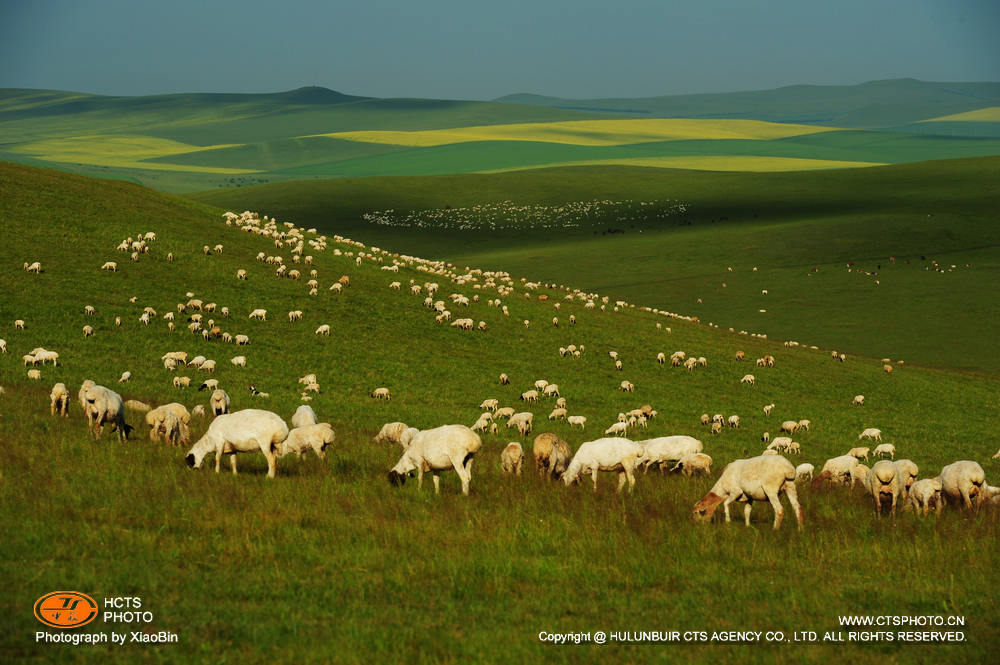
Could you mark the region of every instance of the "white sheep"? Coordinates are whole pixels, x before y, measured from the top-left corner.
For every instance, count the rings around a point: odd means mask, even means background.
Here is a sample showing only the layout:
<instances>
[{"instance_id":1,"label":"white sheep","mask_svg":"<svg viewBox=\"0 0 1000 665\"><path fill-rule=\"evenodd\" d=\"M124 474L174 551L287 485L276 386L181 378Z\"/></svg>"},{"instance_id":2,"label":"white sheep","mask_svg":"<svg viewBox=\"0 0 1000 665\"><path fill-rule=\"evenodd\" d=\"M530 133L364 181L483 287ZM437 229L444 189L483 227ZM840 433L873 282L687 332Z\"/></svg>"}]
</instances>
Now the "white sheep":
<instances>
[{"instance_id":1,"label":"white sheep","mask_svg":"<svg viewBox=\"0 0 1000 665\"><path fill-rule=\"evenodd\" d=\"M182 389L189 387L191 381L190 377L182 376L175 376L173 379L173 386L177 388Z\"/></svg>"},{"instance_id":2,"label":"white sheep","mask_svg":"<svg viewBox=\"0 0 1000 665\"><path fill-rule=\"evenodd\" d=\"M817 487L826 481L838 482L842 484L846 484L851 481L851 472L854 467L858 466L859 460L850 454L840 456L828 459L824 465L819 475L817 475L813 482L813 487Z\"/></svg>"},{"instance_id":3,"label":"white sheep","mask_svg":"<svg viewBox=\"0 0 1000 665\"><path fill-rule=\"evenodd\" d=\"M799 423L796 421L789 420L787 421L783 421L780 427L780 431L789 433L790 434L795 434L799 428Z\"/></svg>"},{"instance_id":4,"label":"white sheep","mask_svg":"<svg viewBox=\"0 0 1000 665\"><path fill-rule=\"evenodd\" d=\"M259 308L251 311L248 317L250 319L256 319L266 321L267 310Z\"/></svg>"},{"instance_id":5,"label":"white sheep","mask_svg":"<svg viewBox=\"0 0 1000 665\"><path fill-rule=\"evenodd\" d=\"M101 266L101 270L106 270L114 272L117 272L118 266L116 262L111 261L107 261Z\"/></svg>"},{"instance_id":6,"label":"white sheep","mask_svg":"<svg viewBox=\"0 0 1000 665\"><path fill-rule=\"evenodd\" d=\"M676 463L686 456L703 452L703 443L691 436L683 435L674 435L644 440L638 442L643 451L637 463L644 467L644 472L648 472L650 466L657 464L662 474L667 465Z\"/></svg>"},{"instance_id":7,"label":"white sheep","mask_svg":"<svg viewBox=\"0 0 1000 665\"><path fill-rule=\"evenodd\" d=\"M533 428L533 414L530 412L520 412L514 414L508 419L507 428L516 427L519 433L523 436L525 436L531 432Z\"/></svg>"},{"instance_id":8,"label":"white sheep","mask_svg":"<svg viewBox=\"0 0 1000 665\"><path fill-rule=\"evenodd\" d=\"M533 445L533 456L536 468L540 475L547 474L550 478L554 475L560 475L566 470L570 455L570 449L568 443L553 433L543 433L534 438Z\"/></svg>"},{"instance_id":9,"label":"white sheep","mask_svg":"<svg viewBox=\"0 0 1000 665\"><path fill-rule=\"evenodd\" d=\"M702 453L685 454L670 471L672 472L680 470L687 476L690 476L697 472L702 472L706 475L711 475L711 467L713 460L709 455Z\"/></svg>"},{"instance_id":10,"label":"white sheep","mask_svg":"<svg viewBox=\"0 0 1000 665\"><path fill-rule=\"evenodd\" d=\"M550 413L548 417L549 420L553 420L562 419L566 418L568 413L566 408L554 408Z\"/></svg>"},{"instance_id":11,"label":"white sheep","mask_svg":"<svg viewBox=\"0 0 1000 665\"><path fill-rule=\"evenodd\" d=\"M775 405L776 404L773 403L766 405L763 407L763 411L766 416L769 416Z\"/></svg>"},{"instance_id":12,"label":"white sheep","mask_svg":"<svg viewBox=\"0 0 1000 665\"><path fill-rule=\"evenodd\" d=\"M972 510L974 507L970 497L976 497L975 510L979 509L986 498L986 488L985 473L982 467L975 461L961 460L945 466L938 477L942 484L942 498L961 501L967 509Z\"/></svg>"},{"instance_id":13,"label":"white sheep","mask_svg":"<svg viewBox=\"0 0 1000 665\"><path fill-rule=\"evenodd\" d=\"M863 488L867 488L868 484L868 476L870 472L870 468L864 464L859 463L850 470L850 484L852 489L857 485Z\"/></svg>"},{"instance_id":14,"label":"white sheep","mask_svg":"<svg viewBox=\"0 0 1000 665\"><path fill-rule=\"evenodd\" d=\"M728 506L734 501L745 502L745 524L749 527L752 502L768 500L775 511L773 529L778 530L785 515L779 496L784 493L793 509L800 529L803 525L803 514L798 502L795 484L796 474L795 467L782 456L759 456L753 458L736 460L725 467L719 479L709 492L693 508L695 519L709 521L719 504L723 504L726 521L730 521Z\"/></svg>"},{"instance_id":15,"label":"white sheep","mask_svg":"<svg viewBox=\"0 0 1000 665\"><path fill-rule=\"evenodd\" d=\"M471 482L471 468L474 456L482 446L480 436L464 425L447 425L429 430L420 431L407 438L408 446L399 461L388 473L390 483L397 486L402 485L410 472L417 471L419 490L422 486L423 473L430 471L433 475L435 494L440 494L440 473L451 468L455 470L461 481L463 494L468 495Z\"/></svg>"},{"instance_id":16,"label":"white sheep","mask_svg":"<svg viewBox=\"0 0 1000 665\"><path fill-rule=\"evenodd\" d=\"M68 417L68 410L70 398L70 394L65 384L60 382L54 385L50 393L50 411L51 415L55 416L57 412L64 417Z\"/></svg>"},{"instance_id":17,"label":"white sheep","mask_svg":"<svg viewBox=\"0 0 1000 665\"><path fill-rule=\"evenodd\" d=\"M881 442L882 440L882 433L880 429L876 428L865 428L858 437L859 440L865 438L872 439Z\"/></svg>"},{"instance_id":18,"label":"white sheep","mask_svg":"<svg viewBox=\"0 0 1000 665\"><path fill-rule=\"evenodd\" d=\"M120 384L125 383L130 381L132 377L132 373L129 371L124 371L121 375L118 381Z\"/></svg>"},{"instance_id":19,"label":"white sheep","mask_svg":"<svg viewBox=\"0 0 1000 665\"><path fill-rule=\"evenodd\" d=\"M609 434L614 435L623 434L627 433L628 423L620 421L612 424L609 428L605 430L604 434Z\"/></svg>"},{"instance_id":20,"label":"white sheep","mask_svg":"<svg viewBox=\"0 0 1000 665\"><path fill-rule=\"evenodd\" d=\"M6 344L6 340L0 339L0 353L6 354L8 352Z\"/></svg>"},{"instance_id":21,"label":"white sheep","mask_svg":"<svg viewBox=\"0 0 1000 665\"><path fill-rule=\"evenodd\" d=\"M380 387L373 390L369 396L377 400L383 399L389 401L391 397L389 389L385 387Z\"/></svg>"},{"instance_id":22,"label":"white sheep","mask_svg":"<svg viewBox=\"0 0 1000 665\"><path fill-rule=\"evenodd\" d=\"M290 421L293 428L298 428L310 425L314 425L318 423L318 419L313 409L307 405L300 405L296 410Z\"/></svg>"},{"instance_id":23,"label":"white sheep","mask_svg":"<svg viewBox=\"0 0 1000 665\"><path fill-rule=\"evenodd\" d=\"M849 450L847 454L854 457L859 460L859 461L863 459L868 462L870 447L856 447Z\"/></svg>"},{"instance_id":24,"label":"white sheep","mask_svg":"<svg viewBox=\"0 0 1000 665\"><path fill-rule=\"evenodd\" d=\"M191 415L183 404L174 402L147 411L145 421L150 428L149 439L155 441L162 435L168 440L176 444L183 444L188 442L190 434L187 428L190 421ZM172 414L175 418L169 419L168 414ZM168 425L173 428L168 430Z\"/></svg>"},{"instance_id":25,"label":"white sheep","mask_svg":"<svg viewBox=\"0 0 1000 665\"><path fill-rule=\"evenodd\" d=\"M865 401L865 396L860 394L854 396L852 403L853 406L863 406Z\"/></svg>"},{"instance_id":26,"label":"white sheep","mask_svg":"<svg viewBox=\"0 0 1000 665\"><path fill-rule=\"evenodd\" d=\"M95 385L88 389L85 395L86 405L85 410L89 423L89 428L93 437L98 440L103 432L103 425L108 423L112 424L112 429L117 431L121 442L125 443L132 428L125 422L125 409L121 395L103 386Z\"/></svg>"},{"instance_id":27,"label":"white sheep","mask_svg":"<svg viewBox=\"0 0 1000 665\"><path fill-rule=\"evenodd\" d=\"M880 457L888 455L892 459L894 459L895 449L893 444L882 443L877 445L873 451L871 455Z\"/></svg>"},{"instance_id":28,"label":"white sheep","mask_svg":"<svg viewBox=\"0 0 1000 665\"><path fill-rule=\"evenodd\" d=\"M501 468L503 472L519 476L521 475L523 466L524 454L521 444L517 442L510 442L503 450L501 454Z\"/></svg>"},{"instance_id":29,"label":"white sheep","mask_svg":"<svg viewBox=\"0 0 1000 665\"><path fill-rule=\"evenodd\" d=\"M213 413L213 415L218 416L230 413L230 405L231 401L229 396L224 389L216 389L212 394L209 403Z\"/></svg>"},{"instance_id":30,"label":"white sheep","mask_svg":"<svg viewBox=\"0 0 1000 665\"><path fill-rule=\"evenodd\" d=\"M890 506L890 516L895 517L896 506L902 495L902 482L896 467L893 462L886 460L879 460L871 469L868 474L867 489L873 500L876 514L881 516L883 502L888 502Z\"/></svg>"},{"instance_id":31,"label":"white sheep","mask_svg":"<svg viewBox=\"0 0 1000 665\"><path fill-rule=\"evenodd\" d=\"M745 374L741 380L741 384L748 384L752 386L755 385L755 379L754 375L750 374Z\"/></svg>"},{"instance_id":32,"label":"white sheep","mask_svg":"<svg viewBox=\"0 0 1000 665\"><path fill-rule=\"evenodd\" d=\"M315 334L317 335L321 335L330 336L331 328L329 324L322 324L316 329Z\"/></svg>"},{"instance_id":33,"label":"white sheep","mask_svg":"<svg viewBox=\"0 0 1000 665\"><path fill-rule=\"evenodd\" d=\"M490 398L483 401L479 406L480 409L486 409L495 412L499 407L499 400Z\"/></svg>"},{"instance_id":34,"label":"white sheep","mask_svg":"<svg viewBox=\"0 0 1000 665\"><path fill-rule=\"evenodd\" d=\"M943 483L938 479L927 478L915 482L911 487L909 493L909 501L914 510L919 512L920 516L926 516L930 510L931 504L935 504L936 514L940 515L944 506L944 502L942 498Z\"/></svg>"},{"instance_id":35,"label":"white sheep","mask_svg":"<svg viewBox=\"0 0 1000 665\"><path fill-rule=\"evenodd\" d=\"M585 429L585 424L588 419L584 416L568 416L567 421L571 427L575 427L578 425L581 429Z\"/></svg>"},{"instance_id":36,"label":"white sheep","mask_svg":"<svg viewBox=\"0 0 1000 665\"><path fill-rule=\"evenodd\" d=\"M295 427L290 430L287 437L278 447L280 456L298 452L300 459L304 458L307 450L312 449L320 459L326 460L325 448L335 442L335 434L330 423L317 423Z\"/></svg>"},{"instance_id":37,"label":"white sheep","mask_svg":"<svg viewBox=\"0 0 1000 665\"><path fill-rule=\"evenodd\" d=\"M396 421L384 424L379 432L373 439L373 443L400 443L403 432L409 429L406 423Z\"/></svg>"},{"instance_id":38,"label":"white sheep","mask_svg":"<svg viewBox=\"0 0 1000 665\"><path fill-rule=\"evenodd\" d=\"M514 415L515 409L511 407L503 407L498 409L494 413L494 419L509 418Z\"/></svg>"},{"instance_id":39,"label":"white sheep","mask_svg":"<svg viewBox=\"0 0 1000 665\"><path fill-rule=\"evenodd\" d=\"M539 395L538 390L530 390L521 394L520 399L527 402L538 401Z\"/></svg>"},{"instance_id":40,"label":"white sheep","mask_svg":"<svg viewBox=\"0 0 1000 665\"><path fill-rule=\"evenodd\" d=\"M233 475L237 473L236 453L262 451L268 464L268 478L274 478L276 473L276 461L278 448L287 437L289 432L287 425L277 414L269 411L254 409L247 409L217 417L211 424L205 434L190 450L185 460L189 467L200 468L206 455L214 451L216 474L220 471L222 454L229 454Z\"/></svg>"},{"instance_id":41,"label":"white sheep","mask_svg":"<svg viewBox=\"0 0 1000 665\"><path fill-rule=\"evenodd\" d=\"M814 465L808 463L804 463L796 466L796 482L813 481Z\"/></svg>"},{"instance_id":42,"label":"white sheep","mask_svg":"<svg viewBox=\"0 0 1000 665\"><path fill-rule=\"evenodd\" d=\"M598 471L619 471L618 493L628 481L630 493L635 485L634 471L643 453L642 446L625 438L611 437L582 443L562 476L563 483L568 486L574 483L583 475L589 473L592 477L594 491L597 491Z\"/></svg>"},{"instance_id":43,"label":"white sheep","mask_svg":"<svg viewBox=\"0 0 1000 665\"><path fill-rule=\"evenodd\" d=\"M727 425L732 428L739 428L740 424L740 419L738 415L731 415L727 420Z\"/></svg>"},{"instance_id":44,"label":"white sheep","mask_svg":"<svg viewBox=\"0 0 1000 665\"><path fill-rule=\"evenodd\" d=\"M798 422L797 430L802 430L809 431L811 424L811 420L803 419Z\"/></svg>"}]
</instances>

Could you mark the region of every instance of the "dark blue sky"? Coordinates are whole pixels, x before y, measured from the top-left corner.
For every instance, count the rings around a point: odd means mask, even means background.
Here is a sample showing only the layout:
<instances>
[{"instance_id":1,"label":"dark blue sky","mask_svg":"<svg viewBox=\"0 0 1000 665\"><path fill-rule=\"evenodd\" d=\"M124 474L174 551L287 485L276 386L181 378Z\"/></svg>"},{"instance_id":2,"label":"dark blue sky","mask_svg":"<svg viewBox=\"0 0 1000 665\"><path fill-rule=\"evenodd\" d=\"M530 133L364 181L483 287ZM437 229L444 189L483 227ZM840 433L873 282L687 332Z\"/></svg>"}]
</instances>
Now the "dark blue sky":
<instances>
[{"instance_id":1,"label":"dark blue sky","mask_svg":"<svg viewBox=\"0 0 1000 665\"><path fill-rule=\"evenodd\" d=\"M993 0L779 0L768 2L748 0L603 0L479 2L475 0L358 0L353 2L228 0L0 0L0 87L45 88L128 95L180 92L272 92L315 84L358 95L488 99L518 91L569 97L618 97L761 89L800 83L850 84L877 79L908 77L940 81L1000 81L1000 2Z\"/></svg>"}]
</instances>

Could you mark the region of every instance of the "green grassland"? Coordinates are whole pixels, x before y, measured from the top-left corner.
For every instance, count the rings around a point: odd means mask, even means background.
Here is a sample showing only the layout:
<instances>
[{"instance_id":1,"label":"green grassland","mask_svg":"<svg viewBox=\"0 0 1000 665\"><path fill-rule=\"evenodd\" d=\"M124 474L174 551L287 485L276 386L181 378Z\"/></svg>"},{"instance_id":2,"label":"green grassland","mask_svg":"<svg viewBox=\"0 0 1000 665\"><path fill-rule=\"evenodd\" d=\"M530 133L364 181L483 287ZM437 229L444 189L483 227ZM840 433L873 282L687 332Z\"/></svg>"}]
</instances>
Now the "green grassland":
<instances>
[{"instance_id":1,"label":"green grassland","mask_svg":"<svg viewBox=\"0 0 1000 665\"><path fill-rule=\"evenodd\" d=\"M983 353L1000 321L992 301L1000 270L1000 230L994 214L1000 201L1000 159L980 158L808 173L713 173L620 167L584 167L492 175L317 180L199 194L196 198L219 206L258 209L311 226L419 255L516 273L603 292L670 311L699 316L702 321L851 352L904 359L921 364L997 373L1000 363L996 355ZM650 202L637 212L619 213L611 207L567 228L530 228L514 219L489 228L460 229L433 221L432 212L506 201L552 206L598 200ZM396 218L427 211L428 224L420 228L372 224L361 216L375 210L394 210ZM663 216L664 209L680 202L687 210Z\"/></svg>"},{"instance_id":2,"label":"green grassland","mask_svg":"<svg viewBox=\"0 0 1000 665\"><path fill-rule=\"evenodd\" d=\"M164 191L185 192L318 178L487 172L579 164L624 164L721 171L766 171L845 167L1000 154L1000 124L991 116L997 84L942 84L897 80L853 86L799 86L769 91L647 100L604 100L590 108L514 96L508 102L360 98L317 87L270 94L185 94L138 97L111 97L59 91L0 90L0 159L67 170L95 177L124 179ZM639 126L673 121L703 128L662 140ZM553 125L570 121L596 121L601 124L570 136L552 132ZM444 145L414 144L414 134L437 134L450 129L455 141ZM757 124L770 131L745 139L741 129L734 134L727 125ZM802 131L796 123L815 126L816 132L787 137Z\"/></svg>"},{"instance_id":3,"label":"green grassland","mask_svg":"<svg viewBox=\"0 0 1000 665\"><path fill-rule=\"evenodd\" d=\"M253 260L257 252L290 254L269 241L222 225L220 209L135 186L0 163L3 283L0 325L9 353L0 357L0 405L5 461L0 471L2 609L8 618L0 643L4 662L538 662L709 662L723 658L744 662L990 662L1000 621L990 590L999 582L994 554L1000 511L947 511L939 518L876 519L867 501L846 489L800 490L807 524L800 534L790 522L772 533L770 507L756 505L751 529L739 524L694 525L689 512L714 479L640 475L634 495L615 495L610 474L602 474L599 491L537 479L529 464L524 478L502 477L497 459L513 430L484 436L469 497L461 497L454 474L444 474L441 497L410 482L395 490L384 479L400 451L369 443L380 424L398 419L423 428L454 422L472 424L487 396L520 409L519 394L542 376L559 384L572 413L589 417L586 433L546 419L551 403L533 406L537 431L555 431L576 449L627 409L649 402L660 412L639 437L689 433L703 440L717 467L761 449L760 434L788 418L810 418L814 427L800 436L804 460L816 464L853 446L862 427L876 426L929 477L955 458L978 459L996 484L996 384L990 376L904 365L888 376L877 359L853 355L840 365L828 353L725 332L636 309L593 311L550 290L551 300L524 299L522 285L509 297L510 319L484 303L496 294L405 267L395 275L332 250L358 251L335 243L314 257L321 293L311 298L303 282L275 278L272 268ZM90 440L75 400L68 420L48 416L48 388L60 380L74 392L85 377L151 403L205 403L206 393L176 390L159 357L180 349L218 359L217 377L237 408L268 408L288 419L300 401L296 377L315 371L323 390L310 404L338 433L328 461L281 459L276 480L266 480L261 455L241 455L239 476L185 469L182 450L146 441L141 414L129 413L132 441ZM837 631L840 614L963 614L965 642L952 645L872 643L548 646L538 642L539 631L742 630ZM35 645L31 605L43 592L74 588L94 596L139 595L155 619L132 630L177 631L180 645L71 647ZM463 332L436 323L417 295L387 289L389 281L441 282L441 293L482 294L466 315L487 322L486 332ZM187 333L183 315L172 333L160 317L189 293L230 308L232 317L213 316L227 331L250 335L251 345L239 349ZM406 179L361 182L355 205L380 198L379 186L405 197L409 186L433 199L445 193ZM41 383L27 381L20 357L37 345L60 352L60 365L43 367ZM124 237L151 230L159 235L150 253L134 263L113 248ZM655 353L679 350L708 357L708 366L691 372L656 364ZM741 415L744 426L713 437L697 420L703 412ZM752 358L771 353L778 358L773 370L734 360L738 348ZM579 359L560 359L556 348L573 342L587 347ZM380 384L392 389L392 401L376 403L366 395ZM326 288L344 273L352 286L337 296ZM147 304L159 313L148 327L137 321ZM540 262L514 277L545 278ZM267 323L246 319L257 306L269 309ZM249 397L250 382L272 395L267 401ZM19 267L37 259L45 270L36 276ZM249 358L245 370L227 362L237 352ZM303 309L304 321L289 324L284 312ZM313 222L280 213L277 219L308 227ZM619 352L625 371L616 372L607 351ZM636 384L634 395L615 389L623 378ZM748 370L757 374L756 387L739 385ZM117 274L98 270L106 260L118 260ZM218 242L225 250L207 257L200 249ZM333 328L329 338L312 334L324 322ZM127 385L114 383L126 368L135 376ZM858 392L868 396L864 408L849 405ZM193 435L200 436L209 423L195 419ZM498 373L509 373L513 385L498 386ZM95 337L83 339L85 324L96 327ZM551 182L531 180L543 192Z\"/></svg>"}]
</instances>

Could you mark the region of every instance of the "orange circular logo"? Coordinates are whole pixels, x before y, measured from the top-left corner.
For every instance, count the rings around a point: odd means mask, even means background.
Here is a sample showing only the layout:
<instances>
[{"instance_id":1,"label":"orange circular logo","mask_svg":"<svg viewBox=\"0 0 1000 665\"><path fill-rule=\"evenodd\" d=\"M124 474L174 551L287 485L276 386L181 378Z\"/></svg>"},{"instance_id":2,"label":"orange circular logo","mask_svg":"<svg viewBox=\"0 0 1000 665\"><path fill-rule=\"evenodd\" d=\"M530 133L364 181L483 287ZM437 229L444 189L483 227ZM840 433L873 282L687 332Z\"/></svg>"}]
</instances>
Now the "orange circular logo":
<instances>
[{"instance_id":1,"label":"orange circular logo","mask_svg":"<svg viewBox=\"0 0 1000 665\"><path fill-rule=\"evenodd\" d=\"M68 629L80 627L89 623L97 617L99 611L97 603L88 595L73 591L59 591L44 595L38 599L34 605L34 615L42 623L53 628Z\"/></svg>"}]
</instances>

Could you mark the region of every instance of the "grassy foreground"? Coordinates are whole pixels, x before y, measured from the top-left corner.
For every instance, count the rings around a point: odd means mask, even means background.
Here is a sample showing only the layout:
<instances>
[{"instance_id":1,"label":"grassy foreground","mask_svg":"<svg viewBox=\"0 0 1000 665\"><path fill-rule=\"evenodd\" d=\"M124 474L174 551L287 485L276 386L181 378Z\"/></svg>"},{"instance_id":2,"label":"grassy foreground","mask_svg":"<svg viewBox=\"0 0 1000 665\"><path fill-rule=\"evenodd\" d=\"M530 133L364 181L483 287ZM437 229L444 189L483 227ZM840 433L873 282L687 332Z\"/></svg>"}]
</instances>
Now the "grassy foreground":
<instances>
[{"instance_id":1,"label":"grassy foreground","mask_svg":"<svg viewBox=\"0 0 1000 665\"><path fill-rule=\"evenodd\" d=\"M394 491L383 476L399 452L369 443L381 423L400 419L419 427L475 420L484 397L522 409L517 396L541 376L559 384L572 413L589 417L586 433L544 420L552 403L535 406L536 431L555 431L576 449L626 409L650 402L661 412L642 436L684 433L701 437L717 466L760 450L759 435L787 418L810 418L815 426L801 437L803 460L816 464L853 446L862 427L875 426L928 476L955 458L978 459L996 484L994 418L995 382L982 376L905 366L886 376L877 359L858 357L834 364L827 353L727 333L633 309L586 310L581 302L525 300L521 283L509 298L510 320L480 301L467 315L487 322L487 331L471 333L436 324L417 295L387 289L391 280L439 281L442 293L495 295L405 267L387 274L374 262L331 254L337 244L315 255L321 288L318 297L252 259L257 252L290 254L267 240L222 226L218 210L128 185L0 164L0 213L4 222L4 289L0 325L10 353L0 357L4 463L1 472L3 610L8 619L0 644L4 661L289 662L607 662L713 662L723 658L744 662L990 662L1000 623L990 590L996 585L997 510L968 515L950 509L939 519L877 520L864 499L845 490L801 491L807 528L772 531L770 507L755 506L753 526L690 523L690 509L715 479L644 476L632 495L617 496L607 475L598 492L525 477L504 479L498 469L499 450L516 436L488 436L474 465L471 497L460 496L455 476L446 473L440 498L409 483ZM239 477L183 468L183 452L144 439L141 414L129 414L137 436L128 443L89 440L76 402L68 420L49 418L47 391L58 380L75 390L85 377L116 388L126 398L203 404L207 394L174 389L158 357L178 348L219 360L216 376L239 408L263 407L289 418L299 401L298 375L317 372L322 389L310 405L338 431L329 461L281 459L277 479L268 481L260 455L241 456ZM838 631L838 614L960 614L967 621L960 644L867 643L551 646L538 642L539 631L741 630ZM31 603L45 592L74 588L96 597L140 595L155 620L130 629L178 632L180 645L71 647L35 644ZM223 328L251 336L251 346L239 349L188 334L183 318L172 333L160 317L189 292L232 310ZM59 367L43 367L41 384L27 381L20 357L37 345L61 352ZM133 263L113 248L123 237L151 230L159 235L150 254ZM709 358L709 365L692 372L656 365L655 352L679 350ZM702 411L741 415L743 427L712 437L697 421ZM751 359L770 352L779 358L775 369L755 369L732 358L739 348ZM555 350L570 342L588 347L580 359L561 359ZM366 394L380 384L393 390L391 402L373 402ZM351 286L338 296L326 289L343 273L351 276ZM159 312L148 328L136 320L146 304ZM45 269L39 276L20 271L21 262L39 260ZM271 393L269 401L251 400L249 382ZM246 319L256 306L270 310L267 323ZM617 373L606 353L614 348L626 363ZM228 364L237 352L249 357L246 370ZM305 320L291 325L283 314L302 308ZM622 378L637 385L634 395L615 390ZM105 260L119 261L118 274L98 270ZM329 339L312 334L320 323L332 324ZM756 387L740 386L740 375L756 373ZM200 247L218 243L225 251L206 257ZM135 375L128 385L114 383L125 368ZM864 408L849 406L857 392L869 398ZM511 387L496 384L501 370L513 377ZM84 324L96 327L96 337L83 339ZM251 273L247 282L234 279L238 267ZM13 318L25 319L25 331L13 331ZM95 305L97 317L83 315L84 304ZM776 409L766 418L760 407L773 401ZM209 424L195 420L195 437ZM205 378L191 368L177 373Z\"/></svg>"}]
</instances>

